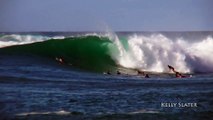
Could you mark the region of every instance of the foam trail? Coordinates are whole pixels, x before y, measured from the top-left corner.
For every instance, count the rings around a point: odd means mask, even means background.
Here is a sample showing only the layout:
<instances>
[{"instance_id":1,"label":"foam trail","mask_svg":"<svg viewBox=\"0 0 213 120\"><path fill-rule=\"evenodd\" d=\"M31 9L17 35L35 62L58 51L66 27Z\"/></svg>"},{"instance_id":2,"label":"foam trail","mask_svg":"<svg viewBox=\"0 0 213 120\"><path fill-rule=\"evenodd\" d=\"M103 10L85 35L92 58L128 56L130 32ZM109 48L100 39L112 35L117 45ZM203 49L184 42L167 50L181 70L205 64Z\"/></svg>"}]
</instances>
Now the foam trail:
<instances>
[{"instance_id":1,"label":"foam trail","mask_svg":"<svg viewBox=\"0 0 213 120\"><path fill-rule=\"evenodd\" d=\"M149 36L139 35L137 35L129 36L128 41L129 46L129 50L125 51L124 49L120 49L122 54L117 59L122 66L130 68L136 68L141 70L157 72L168 72L167 64L168 66L168 64L173 66L179 71L187 73L190 72L213 72L213 60L211 56L213 53L213 38L210 36L202 40L191 43L188 41L181 38L180 38L176 40L172 40L161 34L153 34Z\"/></svg>"}]
</instances>

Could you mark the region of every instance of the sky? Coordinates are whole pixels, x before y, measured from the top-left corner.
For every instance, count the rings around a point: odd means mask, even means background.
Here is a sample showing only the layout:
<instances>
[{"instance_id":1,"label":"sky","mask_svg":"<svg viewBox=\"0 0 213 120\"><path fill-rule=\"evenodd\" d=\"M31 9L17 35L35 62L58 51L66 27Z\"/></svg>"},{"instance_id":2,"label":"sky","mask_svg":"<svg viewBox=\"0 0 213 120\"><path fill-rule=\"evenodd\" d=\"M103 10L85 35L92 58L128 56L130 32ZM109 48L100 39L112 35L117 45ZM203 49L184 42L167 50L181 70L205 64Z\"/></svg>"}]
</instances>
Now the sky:
<instances>
[{"instance_id":1,"label":"sky","mask_svg":"<svg viewBox=\"0 0 213 120\"><path fill-rule=\"evenodd\" d=\"M43 31L104 31L108 30L119 31L204 31L213 30L213 0L0 0L0 32Z\"/></svg>"}]
</instances>

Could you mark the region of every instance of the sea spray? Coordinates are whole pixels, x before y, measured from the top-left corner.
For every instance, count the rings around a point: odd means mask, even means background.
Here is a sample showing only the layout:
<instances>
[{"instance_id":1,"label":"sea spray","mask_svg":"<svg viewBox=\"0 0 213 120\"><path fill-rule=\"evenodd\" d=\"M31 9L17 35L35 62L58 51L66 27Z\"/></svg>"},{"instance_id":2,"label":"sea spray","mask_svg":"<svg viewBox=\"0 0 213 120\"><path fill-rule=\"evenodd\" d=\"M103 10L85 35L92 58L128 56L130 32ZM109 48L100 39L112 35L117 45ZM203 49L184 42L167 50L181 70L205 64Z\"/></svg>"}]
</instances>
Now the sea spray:
<instances>
[{"instance_id":1,"label":"sea spray","mask_svg":"<svg viewBox=\"0 0 213 120\"><path fill-rule=\"evenodd\" d=\"M207 37L199 41L192 42L185 39L179 38L175 40L173 40L167 37L162 34L151 34L150 36L138 35L133 35L129 36L128 41L129 47L129 51L125 52L126 54L122 62L120 62L122 66L131 68L135 68L147 71L160 72L168 72L167 64L168 65L172 65L179 71L187 73L190 72L212 72L213 70L213 62L212 58L213 50L213 39L211 36L207 36Z\"/></svg>"},{"instance_id":2,"label":"sea spray","mask_svg":"<svg viewBox=\"0 0 213 120\"><path fill-rule=\"evenodd\" d=\"M194 73L201 72L206 73L213 72L213 60L211 55L213 54L213 38L211 32L201 32L175 33L130 33L126 34L107 33L95 33L89 33L66 36L60 35L60 37L56 36L32 35L21 35L17 34L1 35L0 40L0 47L10 46L17 45L22 45L20 46L8 47L0 49L0 52L4 51L7 55L8 51L17 53L18 52L34 54L51 58L53 61L57 57L63 57L70 65L90 70L98 69L102 72L117 70L117 67L121 67L154 72L169 72L167 65L172 65L178 71L186 73Z\"/></svg>"}]
</instances>

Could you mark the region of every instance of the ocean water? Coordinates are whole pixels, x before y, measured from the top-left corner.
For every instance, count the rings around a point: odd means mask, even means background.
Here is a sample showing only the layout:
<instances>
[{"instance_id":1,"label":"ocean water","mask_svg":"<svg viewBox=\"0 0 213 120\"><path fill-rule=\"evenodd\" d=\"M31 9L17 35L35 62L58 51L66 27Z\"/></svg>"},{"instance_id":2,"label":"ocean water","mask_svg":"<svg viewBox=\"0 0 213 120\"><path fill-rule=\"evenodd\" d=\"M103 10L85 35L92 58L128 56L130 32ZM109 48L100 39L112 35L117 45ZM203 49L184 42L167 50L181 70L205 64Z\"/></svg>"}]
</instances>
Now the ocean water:
<instances>
[{"instance_id":1,"label":"ocean water","mask_svg":"<svg viewBox=\"0 0 213 120\"><path fill-rule=\"evenodd\" d=\"M0 118L3 119L123 119L212 119L213 113L213 32L124 32L112 33L90 32L68 33L52 32L42 32L38 33L0 33ZM168 65L172 66L179 72L188 77L182 78L176 78L174 73L168 69ZM145 78L143 74L138 74L139 70L149 75L150 78Z\"/></svg>"}]
</instances>

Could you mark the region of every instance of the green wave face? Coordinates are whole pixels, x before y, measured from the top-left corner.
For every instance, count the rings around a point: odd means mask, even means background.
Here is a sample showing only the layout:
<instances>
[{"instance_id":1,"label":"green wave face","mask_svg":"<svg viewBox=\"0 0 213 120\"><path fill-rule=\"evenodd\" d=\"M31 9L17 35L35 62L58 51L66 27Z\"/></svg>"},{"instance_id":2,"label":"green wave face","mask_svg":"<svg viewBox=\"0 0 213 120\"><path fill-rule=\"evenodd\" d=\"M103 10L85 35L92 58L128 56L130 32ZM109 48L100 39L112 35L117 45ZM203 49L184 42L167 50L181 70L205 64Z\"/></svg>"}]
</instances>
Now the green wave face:
<instances>
[{"instance_id":1,"label":"green wave face","mask_svg":"<svg viewBox=\"0 0 213 120\"><path fill-rule=\"evenodd\" d=\"M75 67L92 71L101 72L107 71L110 70L110 71L115 70L116 66L116 62L112 59L112 55L113 53L115 57L117 53L118 55L118 50L115 44L112 43L107 37L89 36L85 36L81 37L74 37L62 39L52 39L47 41L34 43L25 45L14 46L10 47L4 48L3 47L4 51L27 53L48 57L55 60L55 58L62 58L65 62L65 64L74 66Z\"/></svg>"},{"instance_id":2,"label":"green wave face","mask_svg":"<svg viewBox=\"0 0 213 120\"><path fill-rule=\"evenodd\" d=\"M126 37L119 37L119 39L124 49L127 51L129 50L129 46L128 41Z\"/></svg>"}]
</instances>

